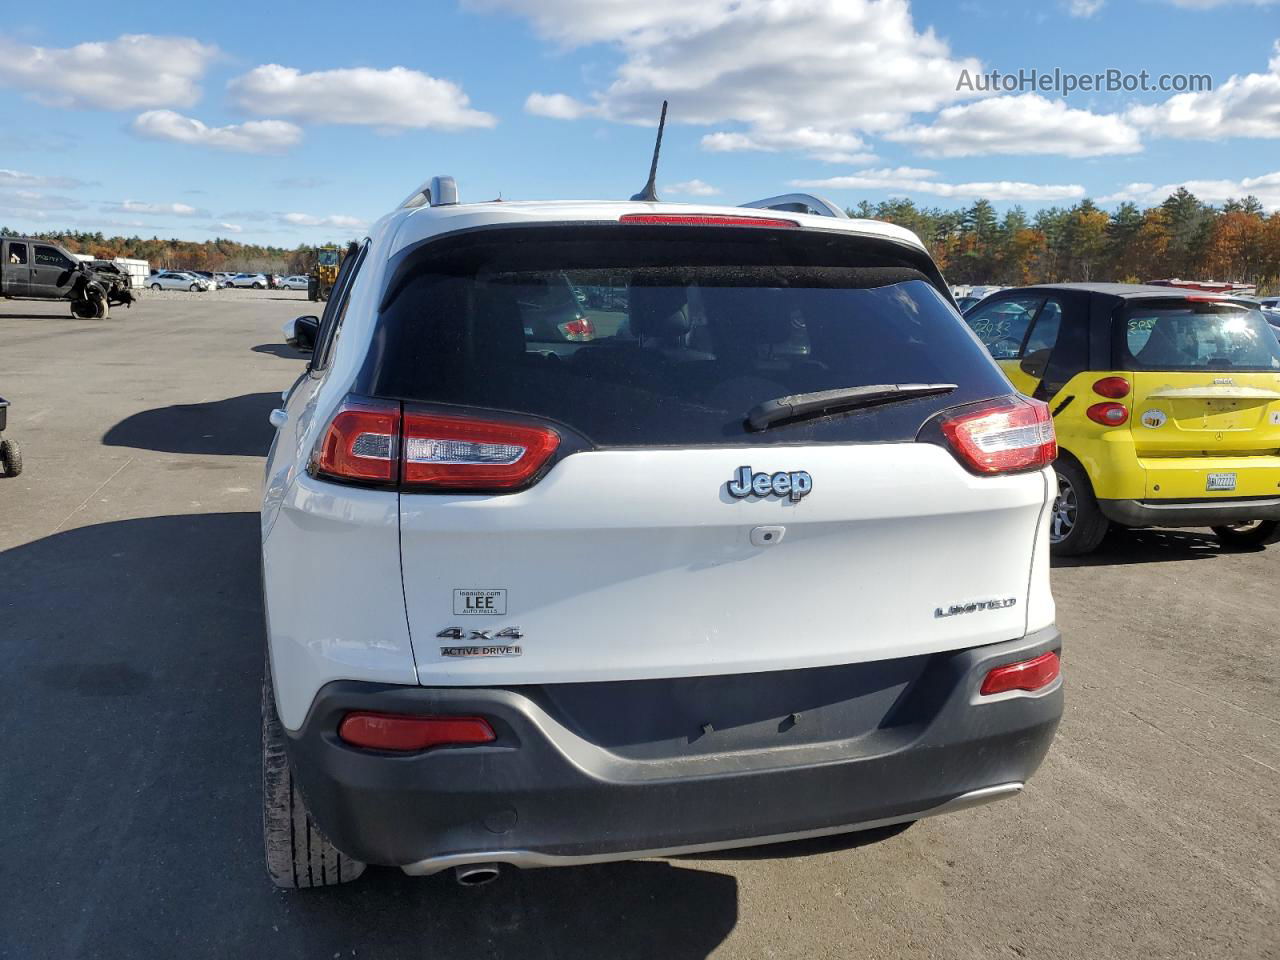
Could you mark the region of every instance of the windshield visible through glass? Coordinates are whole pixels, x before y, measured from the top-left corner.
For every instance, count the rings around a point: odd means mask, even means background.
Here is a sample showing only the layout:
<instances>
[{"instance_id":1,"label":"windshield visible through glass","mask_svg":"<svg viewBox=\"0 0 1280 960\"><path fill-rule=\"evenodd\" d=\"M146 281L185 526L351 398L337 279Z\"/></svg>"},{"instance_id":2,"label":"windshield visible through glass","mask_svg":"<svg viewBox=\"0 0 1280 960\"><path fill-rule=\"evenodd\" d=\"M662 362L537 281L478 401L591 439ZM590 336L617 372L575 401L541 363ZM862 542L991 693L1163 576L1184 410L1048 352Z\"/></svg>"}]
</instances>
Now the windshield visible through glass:
<instances>
[{"instance_id":1,"label":"windshield visible through glass","mask_svg":"<svg viewBox=\"0 0 1280 960\"><path fill-rule=\"evenodd\" d=\"M1260 310L1235 303L1179 299L1165 302L1133 305L1127 310L1124 328L1124 355L1126 370L1185 370L1280 371L1280 343L1270 329Z\"/></svg>"}]
</instances>

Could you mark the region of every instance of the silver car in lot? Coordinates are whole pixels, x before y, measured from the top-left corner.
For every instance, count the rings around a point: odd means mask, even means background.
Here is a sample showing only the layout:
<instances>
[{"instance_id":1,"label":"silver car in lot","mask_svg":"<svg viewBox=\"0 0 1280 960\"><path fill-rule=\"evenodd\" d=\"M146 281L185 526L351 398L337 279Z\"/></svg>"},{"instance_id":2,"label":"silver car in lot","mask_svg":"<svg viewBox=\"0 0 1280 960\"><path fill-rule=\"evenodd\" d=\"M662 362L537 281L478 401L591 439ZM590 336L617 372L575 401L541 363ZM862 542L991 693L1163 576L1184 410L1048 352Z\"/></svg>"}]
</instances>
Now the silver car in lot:
<instances>
[{"instance_id":1,"label":"silver car in lot","mask_svg":"<svg viewBox=\"0 0 1280 960\"><path fill-rule=\"evenodd\" d=\"M152 291L169 290L188 290L192 292L208 291L215 288L215 282L193 273L182 271L165 271L148 277L148 286Z\"/></svg>"},{"instance_id":2,"label":"silver car in lot","mask_svg":"<svg viewBox=\"0 0 1280 960\"><path fill-rule=\"evenodd\" d=\"M295 290L307 290L309 287L309 277L302 275L292 275L283 278L278 282L278 287L282 289Z\"/></svg>"},{"instance_id":3,"label":"silver car in lot","mask_svg":"<svg viewBox=\"0 0 1280 960\"><path fill-rule=\"evenodd\" d=\"M227 282L227 286L237 288L244 288L265 289L268 285L265 274L259 273L239 273L231 277Z\"/></svg>"}]
</instances>

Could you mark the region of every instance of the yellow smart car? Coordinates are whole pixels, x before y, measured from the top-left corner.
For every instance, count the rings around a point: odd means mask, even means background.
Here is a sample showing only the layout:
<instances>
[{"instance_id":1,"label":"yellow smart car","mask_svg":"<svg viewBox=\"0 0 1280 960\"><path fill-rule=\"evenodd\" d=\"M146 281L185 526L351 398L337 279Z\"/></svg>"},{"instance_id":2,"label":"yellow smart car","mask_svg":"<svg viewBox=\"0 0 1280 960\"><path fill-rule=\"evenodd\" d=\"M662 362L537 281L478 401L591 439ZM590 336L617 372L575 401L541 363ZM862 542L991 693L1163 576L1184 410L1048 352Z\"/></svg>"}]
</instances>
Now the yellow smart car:
<instances>
[{"instance_id":1,"label":"yellow smart car","mask_svg":"<svg viewBox=\"0 0 1280 960\"><path fill-rule=\"evenodd\" d=\"M1050 404L1061 452L1055 465L1060 486L1051 526L1051 547L1059 555L1085 554L1098 546L1110 526L1212 527L1224 547L1256 546L1280 540L1280 342L1255 303L1218 295L1181 292L1166 287L1100 283L1069 283L1002 290L970 308L964 317L1020 392Z\"/></svg>"}]
</instances>

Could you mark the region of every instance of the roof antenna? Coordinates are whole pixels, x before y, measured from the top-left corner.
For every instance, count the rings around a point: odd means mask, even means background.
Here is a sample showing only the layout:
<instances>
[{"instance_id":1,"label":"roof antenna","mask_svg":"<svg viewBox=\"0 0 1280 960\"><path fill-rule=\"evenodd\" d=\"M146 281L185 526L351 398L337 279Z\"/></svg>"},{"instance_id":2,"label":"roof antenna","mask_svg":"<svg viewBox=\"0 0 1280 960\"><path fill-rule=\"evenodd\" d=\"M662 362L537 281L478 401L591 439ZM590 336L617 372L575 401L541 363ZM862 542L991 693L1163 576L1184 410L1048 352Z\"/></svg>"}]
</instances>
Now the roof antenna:
<instances>
[{"instance_id":1,"label":"roof antenna","mask_svg":"<svg viewBox=\"0 0 1280 960\"><path fill-rule=\"evenodd\" d=\"M662 105L655 146L648 180L643 190L629 198L633 201L658 202L659 198L656 193L656 174L663 133L668 106L668 102L664 100Z\"/></svg>"}]
</instances>

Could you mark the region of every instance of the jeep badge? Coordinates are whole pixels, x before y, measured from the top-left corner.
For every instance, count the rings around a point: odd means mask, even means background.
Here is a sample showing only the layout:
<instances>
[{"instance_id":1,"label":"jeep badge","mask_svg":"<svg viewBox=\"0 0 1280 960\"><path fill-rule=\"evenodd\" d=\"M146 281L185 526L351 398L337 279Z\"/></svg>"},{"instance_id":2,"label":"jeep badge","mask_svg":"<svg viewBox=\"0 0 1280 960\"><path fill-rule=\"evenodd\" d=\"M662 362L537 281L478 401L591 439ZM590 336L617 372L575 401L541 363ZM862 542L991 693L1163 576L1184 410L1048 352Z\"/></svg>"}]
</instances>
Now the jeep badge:
<instances>
[{"instance_id":1,"label":"jeep badge","mask_svg":"<svg viewBox=\"0 0 1280 960\"><path fill-rule=\"evenodd\" d=\"M805 471L779 472L771 474L764 472L753 473L751 466L742 466L737 469L733 479L726 483L726 489L731 496L741 499L751 496L764 497L770 496L787 497L793 502L797 502L810 493L813 487L812 475Z\"/></svg>"}]
</instances>

